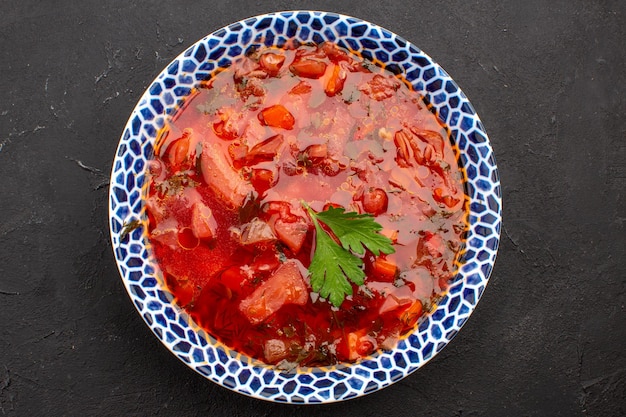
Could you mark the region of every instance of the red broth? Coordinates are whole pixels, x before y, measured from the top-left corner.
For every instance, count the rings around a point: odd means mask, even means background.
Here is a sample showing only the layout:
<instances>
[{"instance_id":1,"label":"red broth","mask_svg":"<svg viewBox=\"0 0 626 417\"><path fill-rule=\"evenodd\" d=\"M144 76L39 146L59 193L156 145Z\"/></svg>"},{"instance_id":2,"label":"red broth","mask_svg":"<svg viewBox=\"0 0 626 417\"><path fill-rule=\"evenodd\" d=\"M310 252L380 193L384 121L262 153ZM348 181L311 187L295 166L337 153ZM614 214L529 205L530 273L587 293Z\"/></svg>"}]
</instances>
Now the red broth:
<instances>
[{"instance_id":1,"label":"red broth","mask_svg":"<svg viewBox=\"0 0 626 417\"><path fill-rule=\"evenodd\" d=\"M146 201L149 237L155 258L177 303L206 331L236 351L280 367L317 366L356 361L381 349L389 349L416 326L419 318L431 308L453 277L467 227L467 204L464 191L464 178L446 131L422 99L399 78L329 43L317 46L255 50L199 86L168 123L156 143L154 160L150 160ZM311 290L308 268L315 250L315 228L302 202L318 212L333 206L351 212L371 214L382 227L381 233L392 241L395 253L376 256L368 250L362 258L366 278L363 285L352 284L352 293L337 308Z\"/></svg>"}]
</instances>

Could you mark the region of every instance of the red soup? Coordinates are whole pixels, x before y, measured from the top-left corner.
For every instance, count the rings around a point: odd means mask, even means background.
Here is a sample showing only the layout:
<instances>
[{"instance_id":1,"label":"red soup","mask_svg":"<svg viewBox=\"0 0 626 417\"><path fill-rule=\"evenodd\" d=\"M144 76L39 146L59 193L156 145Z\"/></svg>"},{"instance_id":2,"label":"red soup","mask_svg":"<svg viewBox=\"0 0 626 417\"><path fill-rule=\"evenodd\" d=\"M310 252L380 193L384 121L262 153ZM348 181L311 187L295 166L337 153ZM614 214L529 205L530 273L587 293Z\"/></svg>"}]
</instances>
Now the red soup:
<instances>
[{"instance_id":1,"label":"red soup","mask_svg":"<svg viewBox=\"0 0 626 417\"><path fill-rule=\"evenodd\" d=\"M412 330L445 289L454 272L467 226L467 211L463 177L447 133L419 95L398 78L327 42L317 46L255 50L198 87L173 117L157 140L154 159L150 161L146 200L149 239L164 278L176 301L201 327L232 349L278 367L319 366L359 360L381 349L391 349L400 337Z\"/></svg>"}]
</instances>

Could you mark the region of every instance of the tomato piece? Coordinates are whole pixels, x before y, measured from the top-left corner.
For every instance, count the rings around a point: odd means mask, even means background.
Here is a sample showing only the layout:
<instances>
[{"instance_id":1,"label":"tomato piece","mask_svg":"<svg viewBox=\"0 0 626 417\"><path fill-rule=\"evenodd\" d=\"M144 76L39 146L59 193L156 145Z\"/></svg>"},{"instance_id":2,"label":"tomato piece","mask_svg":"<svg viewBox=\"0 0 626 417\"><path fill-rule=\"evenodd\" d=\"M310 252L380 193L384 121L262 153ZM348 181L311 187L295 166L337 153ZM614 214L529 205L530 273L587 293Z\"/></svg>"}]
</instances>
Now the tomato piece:
<instances>
[{"instance_id":1,"label":"tomato piece","mask_svg":"<svg viewBox=\"0 0 626 417\"><path fill-rule=\"evenodd\" d=\"M166 150L163 159L168 162L174 171L177 171L186 168L185 163L189 161L194 156L190 150L190 143L192 131L191 129L185 129L182 136L171 143Z\"/></svg>"},{"instance_id":2,"label":"tomato piece","mask_svg":"<svg viewBox=\"0 0 626 417\"><path fill-rule=\"evenodd\" d=\"M221 120L214 123L213 128L214 133L221 139L229 141L237 138L239 133L234 129L232 125L228 124L225 120Z\"/></svg>"},{"instance_id":3,"label":"tomato piece","mask_svg":"<svg viewBox=\"0 0 626 417\"><path fill-rule=\"evenodd\" d=\"M276 76L279 72L285 60L285 56L271 52L268 52L261 55L259 59L259 64L266 72L270 76Z\"/></svg>"},{"instance_id":4,"label":"tomato piece","mask_svg":"<svg viewBox=\"0 0 626 417\"><path fill-rule=\"evenodd\" d=\"M278 104L264 109L260 112L258 116L259 120L263 125L267 126L276 127L288 130L292 130L295 124L295 120L292 114L281 104Z\"/></svg>"},{"instance_id":5,"label":"tomato piece","mask_svg":"<svg viewBox=\"0 0 626 417\"><path fill-rule=\"evenodd\" d=\"M213 131L218 138L228 141L233 140L240 136L239 132L242 127L242 123L245 121L241 112L237 111L234 107L226 106L219 109L217 113L219 120L213 123L212 126Z\"/></svg>"},{"instance_id":6,"label":"tomato piece","mask_svg":"<svg viewBox=\"0 0 626 417\"><path fill-rule=\"evenodd\" d=\"M305 281L296 262L286 262L280 267L264 282L251 294L239 303L239 311L247 318L250 323L255 324L261 323L285 305L289 304L304 305L308 299L308 289Z\"/></svg>"},{"instance_id":7,"label":"tomato piece","mask_svg":"<svg viewBox=\"0 0 626 417\"><path fill-rule=\"evenodd\" d=\"M443 204L450 208L454 207L456 205L460 202L460 199L452 197L452 196L448 194L444 194L444 193L443 189L438 187L434 189L433 194L433 199L438 202Z\"/></svg>"},{"instance_id":8,"label":"tomato piece","mask_svg":"<svg viewBox=\"0 0 626 417\"><path fill-rule=\"evenodd\" d=\"M377 348L377 344L376 339L368 335L365 328L352 332L348 333L346 337L347 349L347 359L354 361L370 354Z\"/></svg>"},{"instance_id":9,"label":"tomato piece","mask_svg":"<svg viewBox=\"0 0 626 417\"><path fill-rule=\"evenodd\" d=\"M347 72L338 64L333 65L332 74L328 80L325 86L325 92L327 96L332 97L341 92L343 89L347 76Z\"/></svg>"},{"instance_id":10,"label":"tomato piece","mask_svg":"<svg viewBox=\"0 0 626 417\"><path fill-rule=\"evenodd\" d=\"M191 229L195 237L199 239L210 239L214 236L217 229L217 223L210 208L201 202L197 202L192 206Z\"/></svg>"},{"instance_id":11,"label":"tomato piece","mask_svg":"<svg viewBox=\"0 0 626 417\"><path fill-rule=\"evenodd\" d=\"M192 228L186 227L178 231L177 235L177 239L178 245L182 248L186 250L191 250L196 248L199 244L199 240L194 234Z\"/></svg>"},{"instance_id":12,"label":"tomato piece","mask_svg":"<svg viewBox=\"0 0 626 417\"><path fill-rule=\"evenodd\" d=\"M237 170L245 166L251 166L259 163L273 160L279 152L284 141L284 138L282 134L277 134L256 144L250 151L247 146L240 142L234 142L229 145L228 151L233 163L233 165Z\"/></svg>"},{"instance_id":13,"label":"tomato piece","mask_svg":"<svg viewBox=\"0 0 626 417\"><path fill-rule=\"evenodd\" d=\"M415 147L411 133L403 129L398 131L394 135L394 143L396 146L396 161L400 167L406 167L413 166L413 162L415 155L414 149Z\"/></svg>"},{"instance_id":14,"label":"tomato piece","mask_svg":"<svg viewBox=\"0 0 626 417\"><path fill-rule=\"evenodd\" d=\"M448 196L444 197L444 204L450 208L454 207L454 206L460 202L460 200L452 197L451 196Z\"/></svg>"},{"instance_id":15,"label":"tomato piece","mask_svg":"<svg viewBox=\"0 0 626 417\"><path fill-rule=\"evenodd\" d=\"M286 213L290 213L290 207L291 207L289 203L282 201L271 201L266 203L263 207L263 211L270 214L288 212Z\"/></svg>"},{"instance_id":16,"label":"tomato piece","mask_svg":"<svg viewBox=\"0 0 626 417\"><path fill-rule=\"evenodd\" d=\"M311 86L308 82L304 81L301 81L291 89L288 94L297 95L307 94L308 93L312 91L312 87Z\"/></svg>"},{"instance_id":17,"label":"tomato piece","mask_svg":"<svg viewBox=\"0 0 626 417\"><path fill-rule=\"evenodd\" d=\"M356 353L361 357L367 356L373 352L377 344L375 339L371 336L367 336L359 339L356 348Z\"/></svg>"},{"instance_id":18,"label":"tomato piece","mask_svg":"<svg viewBox=\"0 0 626 417\"><path fill-rule=\"evenodd\" d=\"M179 166L186 159L189 147L189 143L188 138L183 137L177 140L168 147L167 155L166 157L172 166Z\"/></svg>"},{"instance_id":19,"label":"tomato piece","mask_svg":"<svg viewBox=\"0 0 626 417\"><path fill-rule=\"evenodd\" d=\"M228 152L233 162L234 168L239 169L244 166L245 160L248 154L248 147L244 144L238 141L237 141L230 144L228 148Z\"/></svg>"},{"instance_id":20,"label":"tomato piece","mask_svg":"<svg viewBox=\"0 0 626 417\"><path fill-rule=\"evenodd\" d=\"M299 218L299 217L291 213L291 206L289 203L282 201L271 201L264 204L262 210L266 213L270 215L274 214L278 214L279 218L287 222L296 222Z\"/></svg>"},{"instance_id":21,"label":"tomato piece","mask_svg":"<svg viewBox=\"0 0 626 417\"><path fill-rule=\"evenodd\" d=\"M298 160L302 161L306 165L316 165L320 163L327 157L328 153L328 149L327 144L316 144L308 146L305 150L298 155Z\"/></svg>"},{"instance_id":22,"label":"tomato piece","mask_svg":"<svg viewBox=\"0 0 626 417\"><path fill-rule=\"evenodd\" d=\"M314 159L323 159L327 157L328 153L328 149L327 144L323 144L311 145L307 147L305 151L309 158Z\"/></svg>"},{"instance_id":23,"label":"tomato piece","mask_svg":"<svg viewBox=\"0 0 626 417\"><path fill-rule=\"evenodd\" d=\"M414 327L418 320L423 314L423 306L421 300L416 300L413 304L400 315L400 319L407 328L410 328Z\"/></svg>"},{"instance_id":24,"label":"tomato piece","mask_svg":"<svg viewBox=\"0 0 626 417\"><path fill-rule=\"evenodd\" d=\"M337 208L343 208L343 206L339 204L331 202L327 202L323 207L323 210L321 211L327 211L330 207Z\"/></svg>"},{"instance_id":25,"label":"tomato piece","mask_svg":"<svg viewBox=\"0 0 626 417\"><path fill-rule=\"evenodd\" d=\"M322 61L310 58L302 58L294 61L290 66L290 70L294 75L306 78L317 79L324 75L327 67L326 63Z\"/></svg>"},{"instance_id":26,"label":"tomato piece","mask_svg":"<svg viewBox=\"0 0 626 417\"><path fill-rule=\"evenodd\" d=\"M432 146L428 144L426 144L422 153L422 157L423 161L422 164L426 165L431 166L436 162L437 158L436 152Z\"/></svg>"},{"instance_id":27,"label":"tomato piece","mask_svg":"<svg viewBox=\"0 0 626 417\"><path fill-rule=\"evenodd\" d=\"M274 224L274 230L279 240L283 243L295 254L299 252L303 245L309 229L308 225L305 220L300 218L298 221L290 222L280 219L276 220Z\"/></svg>"},{"instance_id":28,"label":"tomato piece","mask_svg":"<svg viewBox=\"0 0 626 417\"><path fill-rule=\"evenodd\" d=\"M263 193L273 186L277 181L277 176L274 171L267 169L253 169L250 180L252 185L259 193Z\"/></svg>"},{"instance_id":29,"label":"tomato piece","mask_svg":"<svg viewBox=\"0 0 626 417\"><path fill-rule=\"evenodd\" d=\"M325 55L329 58L331 62L337 64L340 62L351 62L352 58L348 55L346 51L342 50L339 46L331 42L323 42L319 47L320 50L324 52Z\"/></svg>"},{"instance_id":30,"label":"tomato piece","mask_svg":"<svg viewBox=\"0 0 626 417\"><path fill-rule=\"evenodd\" d=\"M333 177L339 174L342 170L341 166L338 162L331 159L326 159L322 164L322 173L326 175L326 176Z\"/></svg>"},{"instance_id":31,"label":"tomato piece","mask_svg":"<svg viewBox=\"0 0 626 417\"><path fill-rule=\"evenodd\" d=\"M386 259L380 258L382 257L377 257L374 261L372 265L373 272L377 278L385 281L392 282L395 278L397 274L398 270L396 264Z\"/></svg>"},{"instance_id":32,"label":"tomato piece","mask_svg":"<svg viewBox=\"0 0 626 417\"><path fill-rule=\"evenodd\" d=\"M250 151L246 157L247 165L253 165L262 161L270 161L275 158L283 144L284 138L282 134L277 134L255 145Z\"/></svg>"},{"instance_id":33,"label":"tomato piece","mask_svg":"<svg viewBox=\"0 0 626 417\"><path fill-rule=\"evenodd\" d=\"M386 212L388 207L388 197L385 191L380 188L370 188L366 191L364 191L362 199L363 207L366 212L375 216L382 214Z\"/></svg>"},{"instance_id":34,"label":"tomato piece","mask_svg":"<svg viewBox=\"0 0 626 417\"><path fill-rule=\"evenodd\" d=\"M380 101L393 96L400 86L400 84L397 79L376 74L370 81L359 87L359 90L366 94L376 101Z\"/></svg>"},{"instance_id":35,"label":"tomato piece","mask_svg":"<svg viewBox=\"0 0 626 417\"><path fill-rule=\"evenodd\" d=\"M444 138L437 132L429 130L422 130L415 127L411 127L410 129L413 134L423 142L433 147L439 158L443 158Z\"/></svg>"}]
</instances>

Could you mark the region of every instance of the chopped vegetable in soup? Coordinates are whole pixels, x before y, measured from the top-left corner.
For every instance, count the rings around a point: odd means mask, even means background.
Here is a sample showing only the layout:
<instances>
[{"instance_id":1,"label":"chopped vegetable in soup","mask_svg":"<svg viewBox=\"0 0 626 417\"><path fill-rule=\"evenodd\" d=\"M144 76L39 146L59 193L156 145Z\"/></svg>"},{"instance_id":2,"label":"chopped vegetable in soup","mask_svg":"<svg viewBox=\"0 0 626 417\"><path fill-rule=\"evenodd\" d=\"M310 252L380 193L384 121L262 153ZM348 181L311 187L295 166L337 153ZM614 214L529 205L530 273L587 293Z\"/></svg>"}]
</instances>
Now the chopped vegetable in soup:
<instances>
[{"instance_id":1,"label":"chopped vegetable in soup","mask_svg":"<svg viewBox=\"0 0 626 417\"><path fill-rule=\"evenodd\" d=\"M463 176L447 133L420 96L397 77L328 42L317 46L254 50L197 88L171 119L156 142L154 158L150 161L145 201L151 247L175 300L203 329L233 349L278 367L317 366L356 361L383 349L392 349L400 337L410 332L446 288L454 274L467 226Z\"/></svg>"}]
</instances>

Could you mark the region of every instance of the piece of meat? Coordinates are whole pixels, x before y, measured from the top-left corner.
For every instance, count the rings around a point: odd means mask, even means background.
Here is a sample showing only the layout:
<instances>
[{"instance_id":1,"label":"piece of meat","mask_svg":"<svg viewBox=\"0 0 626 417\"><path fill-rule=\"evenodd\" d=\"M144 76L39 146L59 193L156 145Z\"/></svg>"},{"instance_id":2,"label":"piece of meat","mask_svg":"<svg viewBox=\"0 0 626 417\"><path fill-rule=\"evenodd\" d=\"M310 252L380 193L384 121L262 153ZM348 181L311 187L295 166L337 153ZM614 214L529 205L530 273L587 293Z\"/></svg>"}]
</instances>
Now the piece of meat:
<instances>
[{"instance_id":1,"label":"piece of meat","mask_svg":"<svg viewBox=\"0 0 626 417\"><path fill-rule=\"evenodd\" d=\"M254 189L252 185L241 177L239 173L231 166L225 153L219 145L205 142L203 148L201 159L201 168L204 181L221 197L226 204L232 208L238 208L242 206L245 199Z\"/></svg>"},{"instance_id":2,"label":"piece of meat","mask_svg":"<svg viewBox=\"0 0 626 417\"><path fill-rule=\"evenodd\" d=\"M278 310L285 305L290 304L303 305L307 303L309 293L307 285L296 262L291 261L285 263L281 266L264 282L251 294L240 303L239 309L246 318L253 324L258 324L264 321Z\"/></svg>"}]
</instances>

